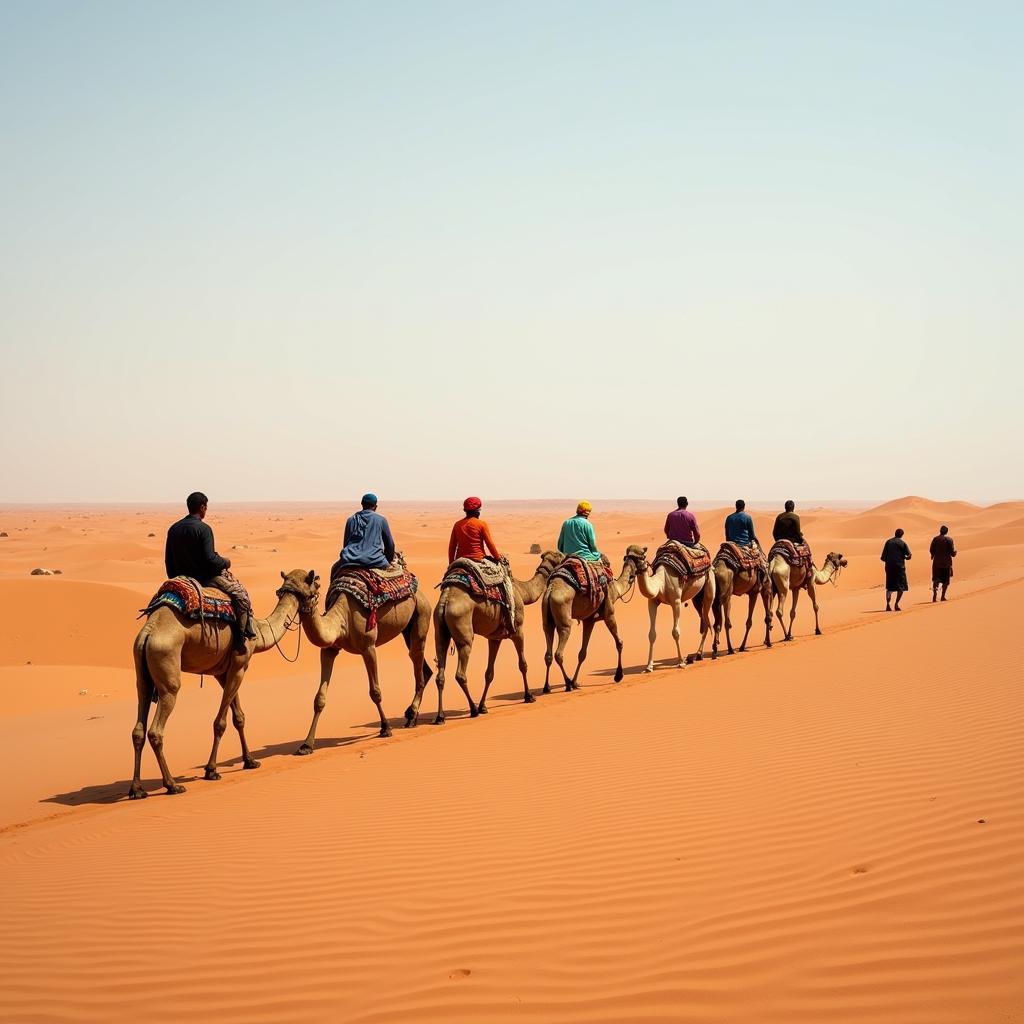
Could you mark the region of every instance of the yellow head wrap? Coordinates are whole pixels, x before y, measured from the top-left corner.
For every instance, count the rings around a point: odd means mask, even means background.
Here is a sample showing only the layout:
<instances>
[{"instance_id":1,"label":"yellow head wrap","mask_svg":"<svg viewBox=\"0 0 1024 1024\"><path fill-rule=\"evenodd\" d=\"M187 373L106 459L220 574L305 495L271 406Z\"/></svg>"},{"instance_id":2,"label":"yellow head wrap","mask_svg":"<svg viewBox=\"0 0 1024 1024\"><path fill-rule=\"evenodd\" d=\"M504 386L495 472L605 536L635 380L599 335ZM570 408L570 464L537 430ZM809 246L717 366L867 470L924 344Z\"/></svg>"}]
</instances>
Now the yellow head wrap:
<instances>
[{"instance_id":1,"label":"yellow head wrap","mask_svg":"<svg viewBox=\"0 0 1024 1024\"><path fill-rule=\"evenodd\" d=\"M589 514L592 510L592 504L588 501L584 500L579 502L577 509L577 515L582 513Z\"/></svg>"}]
</instances>

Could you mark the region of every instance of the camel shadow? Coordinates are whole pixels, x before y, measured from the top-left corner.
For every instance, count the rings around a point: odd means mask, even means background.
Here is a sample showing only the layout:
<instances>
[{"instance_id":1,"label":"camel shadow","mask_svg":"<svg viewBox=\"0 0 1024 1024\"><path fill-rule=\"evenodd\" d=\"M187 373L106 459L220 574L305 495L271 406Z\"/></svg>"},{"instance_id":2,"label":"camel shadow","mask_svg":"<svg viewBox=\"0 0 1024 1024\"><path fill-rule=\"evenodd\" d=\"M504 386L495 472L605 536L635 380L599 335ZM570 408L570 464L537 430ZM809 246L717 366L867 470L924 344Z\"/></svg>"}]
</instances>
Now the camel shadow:
<instances>
[{"instance_id":1,"label":"camel shadow","mask_svg":"<svg viewBox=\"0 0 1024 1024\"><path fill-rule=\"evenodd\" d=\"M127 778L106 784L85 786L79 789L43 798L40 802L72 807L87 805L108 805L127 800L131 779ZM142 784L147 793L157 793L165 790L162 781L159 777L142 779ZM184 785L201 780L201 775L176 776L176 780Z\"/></svg>"}]
</instances>

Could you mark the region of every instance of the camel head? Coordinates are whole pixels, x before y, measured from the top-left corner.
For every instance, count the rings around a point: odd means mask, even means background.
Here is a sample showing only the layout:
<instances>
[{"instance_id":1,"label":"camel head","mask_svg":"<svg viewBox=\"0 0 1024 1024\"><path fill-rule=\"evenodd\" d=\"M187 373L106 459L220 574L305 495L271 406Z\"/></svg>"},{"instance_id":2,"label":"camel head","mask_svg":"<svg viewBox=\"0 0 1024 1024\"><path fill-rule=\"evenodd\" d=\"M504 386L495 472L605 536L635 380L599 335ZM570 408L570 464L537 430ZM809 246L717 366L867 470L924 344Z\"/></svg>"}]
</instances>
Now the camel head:
<instances>
[{"instance_id":1,"label":"camel head","mask_svg":"<svg viewBox=\"0 0 1024 1024\"><path fill-rule=\"evenodd\" d=\"M840 553L830 551L825 558L825 564L826 568L831 566L833 570L833 579L838 577L840 570L848 565L848 560Z\"/></svg>"},{"instance_id":2,"label":"camel head","mask_svg":"<svg viewBox=\"0 0 1024 1024\"><path fill-rule=\"evenodd\" d=\"M624 558L624 562L632 564L637 576L648 568L646 557L647 547L634 544L627 546Z\"/></svg>"},{"instance_id":3,"label":"camel head","mask_svg":"<svg viewBox=\"0 0 1024 1024\"><path fill-rule=\"evenodd\" d=\"M293 593L299 600L301 612L306 613L316 607L319 593L319 578L313 570L308 571L297 569L287 573L281 572L283 583L276 593L278 599L286 593Z\"/></svg>"},{"instance_id":4,"label":"camel head","mask_svg":"<svg viewBox=\"0 0 1024 1024\"><path fill-rule=\"evenodd\" d=\"M553 550L549 550L542 553L540 564L537 571L547 577L561 564L565 557L562 553Z\"/></svg>"}]
</instances>

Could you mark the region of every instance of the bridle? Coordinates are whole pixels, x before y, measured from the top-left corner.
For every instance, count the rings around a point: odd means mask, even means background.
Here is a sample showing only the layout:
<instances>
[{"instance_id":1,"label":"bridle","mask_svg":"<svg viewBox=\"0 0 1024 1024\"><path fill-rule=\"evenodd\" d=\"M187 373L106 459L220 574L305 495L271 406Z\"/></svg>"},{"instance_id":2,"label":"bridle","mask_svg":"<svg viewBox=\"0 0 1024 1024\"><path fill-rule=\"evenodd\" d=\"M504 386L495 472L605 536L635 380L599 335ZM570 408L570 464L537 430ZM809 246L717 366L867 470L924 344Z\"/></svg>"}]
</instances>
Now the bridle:
<instances>
[{"instance_id":1,"label":"bridle","mask_svg":"<svg viewBox=\"0 0 1024 1024\"><path fill-rule=\"evenodd\" d=\"M620 603L625 604L629 604L635 595L634 589L638 578L641 572L647 568L648 564L644 555L626 554L625 561L632 563L636 571L634 576L629 585L628 589L619 599Z\"/></svg>"},{"instance_id":2,"label":"bridle","mask_svg":"<svg viewBox=\"0 0 1024 1024\"><path fill-rule=\"evenodd\" d=\"M315 607L319 589L319 580L315 578L311 593L298 589L297 585L287 580L282 585L275 593L279 600L286 594L291 594L297 597L299 602L299 607L297 612L286 620L284 627L284 634L293 631L298 631L296 652L294 658L288 658L280 647L280 639L274 633L268 621L267 626L271 634L273 645L284 660L289 663L297 662L301 650L302 630L297 623L303 614L311 613ZM257 622L258 629L263 627Z\"/></svg>"}]
</instances>

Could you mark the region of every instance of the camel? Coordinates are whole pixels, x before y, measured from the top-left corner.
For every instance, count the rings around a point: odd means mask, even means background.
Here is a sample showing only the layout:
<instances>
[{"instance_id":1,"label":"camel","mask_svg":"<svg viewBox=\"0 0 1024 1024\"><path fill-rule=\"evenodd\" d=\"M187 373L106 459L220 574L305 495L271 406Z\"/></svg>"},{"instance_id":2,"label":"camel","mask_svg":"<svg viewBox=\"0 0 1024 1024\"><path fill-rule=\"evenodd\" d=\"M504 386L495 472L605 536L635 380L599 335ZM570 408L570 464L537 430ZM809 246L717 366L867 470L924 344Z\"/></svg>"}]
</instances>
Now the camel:
<instances>
[{"instance_id":1,"label":"camel","mask_svg":"<svg viewBox=\"0 0 1024 1024\"><path fill-rule=\"evenodd\" d=\"M566 692L578 689L578 675L585 660L593 628L602 617L617 647L617 667L614 679L618 683L623 679L622 658L623 644L619 636L613 605L630 590L637 576L646 566L646 547L630 544L625 553L623 567L619 577L609 583L602 601L597 601L590 595L581 595L566 581L557 577L549 580L542 599L542 619L546 642L544 695L551 692L549 678L552 660L556 662L563 675ZM564 651L571 632L571 624L574 619L582 623L583 635L577 666L573 676L569 677L564 668ZM556 629L558 634L558 645L552 657L552 650Z\"/></svg>"},{"instance_id":2,"label":"camel","mask_svg":"<svg viewBox=\"0 0 1024 1024\"><path fill-rule=\"evenodd\" d=\"M672 635L676 645L679 668L695 660L702 660L707 635L710 628L711 612L715 594L715 576L711 569L701 575L681 577L664 563L654 570L647 566L639 574L637 580L640 593L648 600L650 621L648 662L644 671L649 673L654 671L654 649L656 638L656 619L659 606L665 604L672 608L673 620ZM680 631L679 626L682 606L687 601L691 602L700 619L701 640L697 653L684 659L680 645Z\"/></svg>"},{"instance_id":3,"label":"camel","mask_svg":"<svg viewBox=\"0 0 1024 1024\"><path fill-rule=\"evenodd\" d=\"M132 800L148 797L141 783L141 763L151 702L155 699L157 707L152 725L148 727L148 739L159 764L162 780L168 794L185 793L185 787L175 782L164 755L164 731L180 690L182 673L213 675L223 689L222 699L213 726L213 744L203 778L218 781L217 760L219 745L226 728L228 708L240 740L244 769L258 769L260 762L253 758L244 733L245 719L238 693L252 656L276 646L304 608L316 601L317 583L314 571L295 570L283 575L277 605L266 619L252 619L259 637L246 642L245 654L234 651L231 625L220 620L192 621L165 604L152 611L133 644L139 712L132 736L135 755L133 779L128 794ZM211 588L210 592L222 597L227 596Z\"/></svg>"},{"instance_id":4,"label":"camel","mask_svg":"<svg viewBox=\"0 0 1024 1024\"><path fill-rule=\"evenodd\" d=\"M830 551L825 558L823 570L819 570L812 564L810 574L802 567L793 568L781 554L775 553L768 565L774 596L777 600L776 615L784 630L784 642L793 640L792 631L800 590L806 589L812 604L815 616L815 635L823 635L819 623L819 610L816 598L815 586L835 581L841 571L848 563L842 554ZM788 592L792 593L788 629L783 619L783 607Z\"/></svg>"},{"instance_id":5,"label":"camel","mask_svg":"<svg viewBox=\"0 0 1024 1024\"><path fill-rule=\"evenodd\" d=\"M751 571L735 572L726 560L716 555L712 566L715 579L714 614L714 634L712 652L712 659L717 658L722 625L724 620L728 655L735 654L731 641L731 598L749 595L748 612L743 639L738 650L744 653L753 620L754 609L759 595L764 606L766 630L764 644L766 648L771 648L771 581L765 574L758 586L759 575Z\"/></svg>"},{"instance_id":6,"label":"camel","mask_svg":"<svg viewBox=\"0 0 1024 1024\"><path fill-rule=\"evenodd\" d=\"M538 601L544 593L548 578L553 570L564 558L558 551L546 551L543 555L533 577L525 581L513 580L515 600L514 631L510 634L505 609L496 603L471 594L459 586L444 587L434 613L434 622L437 668L438 712L434 724L444 724L443 693L449 641L454 641L458 654L456 678L468 701L471 717L488 713L486 699L494 674L495 660L503 639L510 638L515 648L524 687L524 703L532 703L535 699L529 688L524 650L524 629L525 607ZM488 661L483 692L479 704L474 704L467 684L467 669L474 638L479 635L488 639Z\"/></svg>"},{"instance_id":7,"label":"camel","mask_svg":"<svg viewBox=\"0 0 1024 1024\"><path fill-rule=\"evenodd\" d=\"M301 622L307 638L321 650L320 682L313 703L314 714L307 736L294 753L301 756L312 754L315 748L318 721L325 707L335 660L340 651L361 655L367 672L370 698L375 704L380 720L380 738L392 736L391 727L382 709L381 692L378 676L377 649L401 634L405 642L413 664L415 687L413 700L405 712L406 728L416 726L423 690L433 673L423 658L431 617L431 604L422 591L418 591L402 601L385 603L377 610L377 623L373 630L368 628L369 613L350 594L341 593L330 609L321 614L315 604L302 614Z\"/></svg>"}]
</instances>

